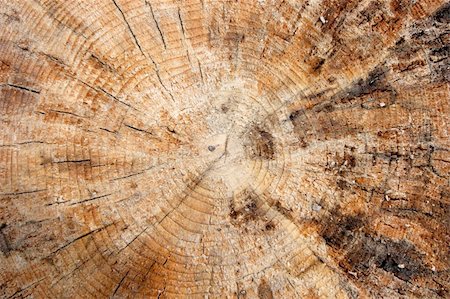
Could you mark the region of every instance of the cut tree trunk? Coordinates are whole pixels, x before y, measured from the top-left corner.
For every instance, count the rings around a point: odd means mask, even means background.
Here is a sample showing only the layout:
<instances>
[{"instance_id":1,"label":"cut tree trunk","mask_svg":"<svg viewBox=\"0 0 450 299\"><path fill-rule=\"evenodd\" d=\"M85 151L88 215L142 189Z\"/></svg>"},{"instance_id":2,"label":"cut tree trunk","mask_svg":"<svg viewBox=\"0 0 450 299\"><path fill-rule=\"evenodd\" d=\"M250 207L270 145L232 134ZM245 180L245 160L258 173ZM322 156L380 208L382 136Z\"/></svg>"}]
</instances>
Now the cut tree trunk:
<instances>
[{"instance_id":1,"label":"cut tree trunk","mask_svg":"<svg viewBox=\"0 0 450 299\"><path fill-rule=\"evenodd\" d=\"M181 0L0 0L0 298L150 298L450 298L450 197L449 84L450 4L444 0L254 0L236 1Z\"/></svg>"}]
</instances>

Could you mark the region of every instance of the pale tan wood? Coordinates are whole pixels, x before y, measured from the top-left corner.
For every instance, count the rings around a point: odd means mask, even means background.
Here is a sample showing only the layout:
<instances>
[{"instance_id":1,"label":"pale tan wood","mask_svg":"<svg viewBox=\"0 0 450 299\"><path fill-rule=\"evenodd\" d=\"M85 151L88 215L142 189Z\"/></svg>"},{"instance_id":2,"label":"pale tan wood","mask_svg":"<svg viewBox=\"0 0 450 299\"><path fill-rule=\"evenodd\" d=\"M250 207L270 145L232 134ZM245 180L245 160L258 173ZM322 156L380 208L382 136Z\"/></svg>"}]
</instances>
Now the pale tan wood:
<instances>
[{"instance_id":1,"label":"pale tan wood","mask_svg":"<svg viewBox=\"0 0 450 299\"><path fill-rule=\"evenodd\" d=\"M78 1L0 0L0 298L365 298L449 298L449 175L450 163L448 129L449 101L449 2L442 0L300 0L219 1L115 0Z\"/></svg>"}]
</instances>

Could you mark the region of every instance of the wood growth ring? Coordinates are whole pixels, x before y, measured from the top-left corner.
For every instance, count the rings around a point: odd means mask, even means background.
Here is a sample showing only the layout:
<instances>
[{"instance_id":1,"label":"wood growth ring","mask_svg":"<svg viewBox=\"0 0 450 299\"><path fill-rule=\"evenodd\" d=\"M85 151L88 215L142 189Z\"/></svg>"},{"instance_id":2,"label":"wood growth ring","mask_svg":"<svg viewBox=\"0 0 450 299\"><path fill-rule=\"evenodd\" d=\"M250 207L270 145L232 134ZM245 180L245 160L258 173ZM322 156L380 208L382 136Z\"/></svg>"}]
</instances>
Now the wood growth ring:
<instances>
[{"instance_id":1,"label":"wood growth ring","mask_svg":"<svg viewBox=\"0 0 450 299\"><path fill-rule=\"evenodd\" d=\"M189 0L0 0L0 298L448 298L450 277L449 100L449 37L450 5L445 0L263 0L227 1Z\"/></svg>"}]
</instances>

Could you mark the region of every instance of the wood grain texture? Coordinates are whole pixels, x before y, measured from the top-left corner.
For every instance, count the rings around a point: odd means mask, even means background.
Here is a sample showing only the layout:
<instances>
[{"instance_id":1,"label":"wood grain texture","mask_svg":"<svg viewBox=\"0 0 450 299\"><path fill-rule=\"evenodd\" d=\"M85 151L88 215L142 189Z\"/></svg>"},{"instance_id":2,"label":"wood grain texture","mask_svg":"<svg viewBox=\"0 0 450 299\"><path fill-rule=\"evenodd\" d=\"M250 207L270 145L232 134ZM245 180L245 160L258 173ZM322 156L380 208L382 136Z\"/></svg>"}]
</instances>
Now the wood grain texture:
<instances>
[{"instance_id":1,"label":"wood grain texture","mask_svg":"<svg viewBox=\"0 0 450 299\"><path fill-rule=\"evenodd\" d=\"M413 298L448 298L450 294L449 82L450 6L446 0L254 0L234 1L180 0L0 0L0 298Z\"/></svg>"}]
</instances>

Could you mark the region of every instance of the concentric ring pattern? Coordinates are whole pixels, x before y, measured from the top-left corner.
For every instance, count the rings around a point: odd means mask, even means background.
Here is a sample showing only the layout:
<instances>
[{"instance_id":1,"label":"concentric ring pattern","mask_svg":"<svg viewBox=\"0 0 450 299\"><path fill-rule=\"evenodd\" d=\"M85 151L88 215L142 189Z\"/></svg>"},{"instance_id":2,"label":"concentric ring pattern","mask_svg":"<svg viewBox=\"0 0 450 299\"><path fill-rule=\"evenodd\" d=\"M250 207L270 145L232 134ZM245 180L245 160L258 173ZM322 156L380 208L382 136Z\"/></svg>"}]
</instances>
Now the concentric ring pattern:
<instances>
[{"instance_id":1,"label":"concentric ring pattern","mask_svg":"<svg viewBox=\"0 0 450 299\"><path fill-rule=\"evenodd\" d=\"M449 193L450 145L448 140L450 7L445 0L248 0L242 1L172 0L0 0L0 296L4 298L141 298L380 298L444 298L449 296Z\"/></svg>"}]
</instances>

